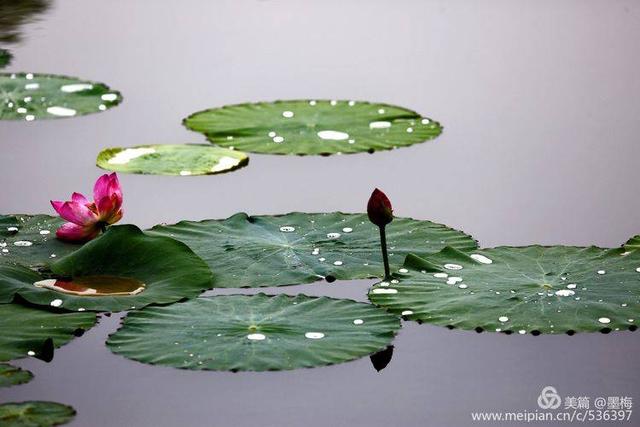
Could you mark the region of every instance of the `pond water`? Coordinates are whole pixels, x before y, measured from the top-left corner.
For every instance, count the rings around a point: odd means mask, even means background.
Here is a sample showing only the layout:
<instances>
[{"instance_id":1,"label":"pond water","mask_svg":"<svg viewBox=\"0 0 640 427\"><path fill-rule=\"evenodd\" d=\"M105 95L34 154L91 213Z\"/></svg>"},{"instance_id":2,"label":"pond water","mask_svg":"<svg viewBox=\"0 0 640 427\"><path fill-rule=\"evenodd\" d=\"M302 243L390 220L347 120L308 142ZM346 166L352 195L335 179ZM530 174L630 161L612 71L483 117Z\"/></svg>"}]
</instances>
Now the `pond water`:
<instances>
[{"instance_id":1,"label":"pond water","mask_svg":"<svg viewBox=\"0 0 640 427\"><path fill-rule=\"evenodd\" d=\"M94 166L97 153L105 147L163 143L201 143L205 139L181 126L181 119L200 109L248 101L310 98L371 100L406 106L444 123L444 135L430 142L388 152L324 157L250 155L249 167L225 175L202 177L123 176L125 220L143 227L186 219L222 218L241 211L256 215L297 211L363 211L372 188L378 186L391 197L397 215L434 220L469 232L485 247L531 243L616 246L640 231L638 184L640 89L639 68L640 4L632 1L431 2L251 0L161 2L54 1L36 21L22 25L20 43L7 45L15 56L8 70L64 74L104 82L123 93L124 103L106 112L73 119L0 123L1 213L52 213L48 200L65 198L73 191L88 191L101 171ZM367 358L334 366L285 372L245 373L194 372L140 364L109 353L103 341L117 329L120 316L103 317L99 325L57 352L51 364L28 358L15 363L34 372L32 383L0 390L0 401L49 400L70 404L79 411L72 426L286 426L472 426L472 411L535 411L542 387L553 385L562 396L640 396L640 373L637 362L640 340L638 333L580 334L573 336L522 336L456 331L404 321L390 364L378 373ZM322 295L365 301L369 280L265 289L270 293ZM228 289L211 294L255 293Z\"/></svg>"}]
</instances>

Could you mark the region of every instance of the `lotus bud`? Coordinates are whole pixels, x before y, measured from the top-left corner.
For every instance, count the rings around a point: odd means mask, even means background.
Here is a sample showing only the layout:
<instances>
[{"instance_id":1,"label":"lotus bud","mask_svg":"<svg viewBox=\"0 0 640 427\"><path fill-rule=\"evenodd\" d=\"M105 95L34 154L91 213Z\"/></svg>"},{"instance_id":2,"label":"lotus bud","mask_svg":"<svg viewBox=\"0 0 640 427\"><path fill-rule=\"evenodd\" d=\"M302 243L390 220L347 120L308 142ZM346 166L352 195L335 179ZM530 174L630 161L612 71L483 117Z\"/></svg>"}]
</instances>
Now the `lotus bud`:
<instances>
[{"instance_id":1,"label":"lotus bud","mask_svg":"<svg viewBox=\"0 0 640 427\"><path fill-rule=\"evenodd\" d=\"M393 219L393 211L391 203L387 197L383 192L376 188L373 192L368 202L367 209L368 216L371 222L379 227L381 246L384 268L384 280L390 280L390 272L385 229L387 224L389 224Z\"/></svg>"},{"instance_id":2,"label":"lotus bud","mask_svg":"<svg viewBox=\"0 0 640 427\"><path fill-rule=\"evenodd\" d=\"M368 216L371 222L380 227L383 227L390 223L393 219L393 209L390 201L386 195L383 192L376 188L373 192L368 202L367 209Z\"/></svg>"}]
</instances>

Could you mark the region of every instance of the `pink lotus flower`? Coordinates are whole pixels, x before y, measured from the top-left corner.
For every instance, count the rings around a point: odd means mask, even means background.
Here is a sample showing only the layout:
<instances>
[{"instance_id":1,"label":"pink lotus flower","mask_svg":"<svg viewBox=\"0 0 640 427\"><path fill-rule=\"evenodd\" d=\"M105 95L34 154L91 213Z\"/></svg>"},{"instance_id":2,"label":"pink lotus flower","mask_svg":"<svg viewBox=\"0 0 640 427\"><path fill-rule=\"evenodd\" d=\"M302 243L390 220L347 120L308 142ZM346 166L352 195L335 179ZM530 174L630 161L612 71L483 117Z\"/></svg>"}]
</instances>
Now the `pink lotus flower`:
<instances>
[{"instance_id":1,"label":"pink lotus flower","mask_svg":"<svg viewBox=\"0 0 640 427\"><path fill-rule=\"evenodd\" d=\"M56 232L57 239L72 242L86 242L96 237L110 225L119 221L124 216L121 208L123 199L120 185L116 173L102 175L94 184L94 201L90 202L84 195L74 192L71 197L71 201L51 201L52 206L60 216L68 222L62 225Z\"/></svg>"}]
</instances>

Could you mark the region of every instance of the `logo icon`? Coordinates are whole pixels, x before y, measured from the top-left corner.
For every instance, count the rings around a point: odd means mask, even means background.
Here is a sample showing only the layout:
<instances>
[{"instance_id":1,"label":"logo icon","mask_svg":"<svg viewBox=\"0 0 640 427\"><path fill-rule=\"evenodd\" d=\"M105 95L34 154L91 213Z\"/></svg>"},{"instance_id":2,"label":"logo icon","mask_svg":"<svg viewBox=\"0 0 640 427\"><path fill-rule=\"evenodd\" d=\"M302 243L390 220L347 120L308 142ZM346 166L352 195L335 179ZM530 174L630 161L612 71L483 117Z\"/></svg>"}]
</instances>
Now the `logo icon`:
<instances>
[{"instance_id":1,"label":"logo icon","mask_svg":"<svg viewBox=\"0 0 640 427\"><path fill-rule=\"evenodd\" d=\"M541 393L537 399L538 406L542 409L556 409L560 407L562 400L556 389L552 386L547 386L542 389Z\"/></svg>"}]
</instances>

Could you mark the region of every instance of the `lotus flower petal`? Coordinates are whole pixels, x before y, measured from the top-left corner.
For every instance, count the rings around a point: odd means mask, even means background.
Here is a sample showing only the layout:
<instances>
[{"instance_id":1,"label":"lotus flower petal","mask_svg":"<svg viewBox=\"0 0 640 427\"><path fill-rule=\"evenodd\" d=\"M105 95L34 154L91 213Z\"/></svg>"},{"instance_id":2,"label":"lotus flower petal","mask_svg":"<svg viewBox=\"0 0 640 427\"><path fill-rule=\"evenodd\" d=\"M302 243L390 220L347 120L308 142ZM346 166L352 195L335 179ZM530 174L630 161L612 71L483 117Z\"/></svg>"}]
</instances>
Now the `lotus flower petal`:
<instances>
[{"instance_id":1,"label":"lotus flower petal","mask_svg":"<svg viewBox=\"0 0 640 427\"><path fill-rule=\"evenodd\" d=\"M85 205L89 205L91 202L83 195L79 193L75 192L72 195L71 200L74 202L79 203Z\"/></svg>"},{"instance_id":2,"label":"lotus flower petal","mask_svg":"<svg viewBox=\"0 0 640 427\"><path fill-rule=\"evenodd\" d=\"M94 212L93 212L85 205L79 203L73 202L65 202L60 209L59 213L62 218L70 222L83 226L94 224L98 219Z\"/></svg>"},{"instance_id":3,"label":"lotus flower petal","mask_svg":"<svg viewBox=\"0 0 640 427\"><path fill-rule=\"evenodd\" d=\"M123 200L121 187L116 173L115 172L110 175L111 180L109 186L109 191L110 195L114 195L117 197L118 203L117 207L119 208L122 203L122 198Z\"/></svg>"},{"instance_id":4,"label":"lotus flower petal","mask_svg":"<svg viewBox=\"0 0 640 427\"><path fill-rule=\"evenodd\" d=\"M61 209L65 202L61 201L50 201L50 202L54 209L58 214L61 214Z\"/></svg>"},{"instance_id":5,"label":"lotus flower petal","mask_svg":"<svg viewBox=\"0 0 640 427\"><path fill-rule=\"evenodd\" d=\"M117 195L119 200L123 199L120 185L116 173L110 174L105 174L100 177L96 182L94 186L94 200L99 201L105 197L109 197L113 194Z\"/></svg>"},{"instance_id":6,"label":"lotus flower petal","mask_svg":"<svg viewBox=\"0 0 640 427\"><path fill-rule=\"evenodd\" d=\"M97 205L99 220L107 223L112 224L118 221L122 216L122 212L119 208L121 204L121 201L116 194L113 194L109 197L105 197L97 201Z\"/></svg>"},{"instance_id":7,"label":"lotus flower petal","mask_svg":"<svg viewBox=\"0 0 640 427\"><path fill-rule=\"evenodd\" d=\"M85 242L94 238L99 234L100 230L99 228L95 226L85 227L69 222L62 225L56 232L56 236L60 239L65 241L74 242Z\"/></svg>"}]
</instances>

